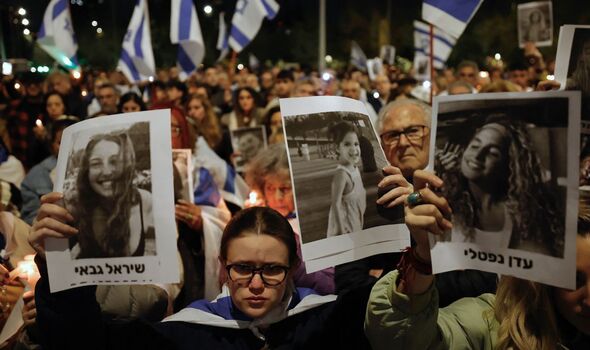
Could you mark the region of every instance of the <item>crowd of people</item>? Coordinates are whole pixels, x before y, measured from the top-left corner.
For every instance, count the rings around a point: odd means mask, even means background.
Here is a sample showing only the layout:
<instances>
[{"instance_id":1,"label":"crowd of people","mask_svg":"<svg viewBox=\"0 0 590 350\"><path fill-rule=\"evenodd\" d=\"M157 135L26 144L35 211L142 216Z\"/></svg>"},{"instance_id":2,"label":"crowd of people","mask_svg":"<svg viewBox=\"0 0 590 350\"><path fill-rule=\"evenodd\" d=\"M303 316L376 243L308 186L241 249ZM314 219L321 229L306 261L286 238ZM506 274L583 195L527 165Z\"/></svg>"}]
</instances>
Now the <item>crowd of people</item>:
<instances>
[{"instance_id":1,"label":"crowd of people","mask_svg":"<svg viewBox=\"0 0 590 350\"><path fill-rule=\"evenodd\" d=\"M177 67L159 69L152 82L129 84L120 72L85 70L79 80L57 69L47 76L35 73L4 77L0 86L0 174L3 211L0 216L4 265L9 271L26 255L34 252L41 279L25 300L23 329L5 345L27 348L62 349L71 348L284 349L387 349L466 348L491 349L588 349L590 343L590 198L581 194L577 244L577 291L560 289L512 277L473 270L453 271L433 276L427 232L442 235L454 225L465 225L465 232L506 231L505 247L519 245L520 230L533 230L537 241L544 242L564 229L552 221L547 201L532 209L522 199L532 192L542 192L542 179L514 189L507 181L532 175L516 165L516 174L503 168L479 178L467 164L476 152L476 134L465 150L457 150L438 160L440 178L424 170L429 160L432 101L412 72L384 63L384 70L372 80L365 71L355 69L320 72L296 66L233 70L222 64L200 68L185 81L180 81ZM301 149L285 142L278 100L282 98L339 95L364 102L390 165L384 168L377 203L385 207L405 207L405 220L415 244L405 252L379 255L311 273L304 270L286 145L301 153ZM75 200L86 205L64 206L64 194L52 192L63 129L85 119L152 109L170 109L172 148L192 150L194 201L186 201L175 173L175 211L177 239L178 258L182 267L180 283L168 285L86 286L50 294L44 245L47 237L69 238L76 258L91 256L117 257L143 255L148 248L143 237L150 235L151 196L131 179L136 161L120 150L135 147L129 135L112 133L97 136L88 143L75 181L84 192ZM547 90L556 85L546 79L553 71L535 48L527 47L521 61L506 66L496 63L481 71L476 62L463 61L456 67L438 71L431 84L434 95ZM365 194L358 168L362 149L353 126L342 121L327 130L338 165L333 177L328 236L363 229ZM478 133L494 133L498 144L486 145L486 157L517 157L520 126L493 114ZM238 128L264 126L269 146L246 156L232 145L231 133ZM489 228L469 212L448 205L470 191L470 200L489 203ZM423 204L413 205L406 198L420 188ZM229 194L225 181L229 172L240 186ZM518 218L515 225L497 230L496 222L507 223L507 215ZM239 174L234 168L237 156L246 160ZM221 193L217 201L211 202L211 190ZM4 322L11 309L2 307ZM504 192L485 192L499 186ZM254 202L248 196L251 192L258 194ZM3 285L15 284L5 276ZM478 206L463 202L468 210ZM81 230L89 234L76 239Z\"/></svg>"}]
</instances>

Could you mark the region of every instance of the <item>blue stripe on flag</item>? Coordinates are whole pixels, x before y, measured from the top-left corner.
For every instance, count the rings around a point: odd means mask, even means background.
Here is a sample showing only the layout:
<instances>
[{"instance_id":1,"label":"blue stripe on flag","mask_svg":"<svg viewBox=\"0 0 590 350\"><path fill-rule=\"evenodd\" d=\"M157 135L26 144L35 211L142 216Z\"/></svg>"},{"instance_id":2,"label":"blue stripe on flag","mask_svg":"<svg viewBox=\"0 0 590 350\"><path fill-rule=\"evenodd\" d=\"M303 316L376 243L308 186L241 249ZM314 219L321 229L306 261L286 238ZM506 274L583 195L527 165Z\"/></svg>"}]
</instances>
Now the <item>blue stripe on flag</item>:
<instances>
[{"instance_id":1,"label":"blue stripe on flag","mask_svg":"<svg viewBox=\"0 0 590 350\"><path fill-rule=\"evenodd\" d=\"M230 193L235 193L235 182L236 174L235 170L231 165L227 164L226 163L227 169L226 174L226 178L223 190Z\"/></svg>"},{"instance_id":2,"label":"blue stripe on flag","mask_svg":"<svg viewBox=\"0 0 590 350\"><path fill-rule=\"evenodd\" d=\"M177 59L182 69L185 73L189 74L196 69L196 67L189 56L184 49L182 45L178 45L178 55Z\"/></svg>"},{"instance_id":3,"label":"blue stripe on flag","mask_svg":"<svg viewBox=\"0 0 590 350\"><path fill-rule=\"evenodd\" d=\"M199 183L197 187L194 191L194 203L198 205L206 205L216 207L221 200L221 196L219 192L212 176L207 169L203 168L199 168Z\"/></svg>"},{"instance_id":4,"label":"blue stripe on flag","mask_svg":"<svg viewBox=\"0 0 590 350\"><path fill-rule=\"evenodd\" d=\"M79 63L77 59L77 56L74 54L73 56L69 58L72 63L76 66L79 66Z\"/></svg>"},{"instance_id":5,"label":"blue stripe on flag","mask_svg":"<svg viewBox=\"0 0 590 350\"><path fill-rule=\"evenodd\" d=\"M418 52L422 53L427 56L429 55L427 51L423 49L419 48L416 48L415 51ZM443 64L446 62L438 57L435 56L434 55L433 60Z\"/></svg>"},{"instance_id":6,"label":"blue stripe on flag","mask_svg":"<svg viewBox=\"0 0 590 350\"><path fill-rule=\"evenodd\" d=\"M475 11L481 0L424 0L424 3L433 6L463 22L467 22Z\"/></svg>"},{"instance_id":7,"label":"blue stripe on flag","mask_svg":"<svg viewBox=\"0 0 590 350\"><path fill-rule=\"evenodd\" d=\"M142 48L143 28L144 26L145 16L142 16L142 18L134 39L134 44L135 56L140 58L144 58Z\"/></svg>"},{"instance_id":8,"label":"blue stripe on flag","mask_svg":"<svg viewBox=\"0 0 590 350\"><path fill-rule=\"evenodd\" d=\"M46 33L45 35L45 23L42 23L41 27L37 35L37 39L41 39L41 38L45 37Z\"/></svg>"},{"instance_id":9,"label":"blue stripe on flag","mask_svg":"<svg viewBox=\"0 0 590 350\"><path fill-rule=\"evenodd\" d=\"M243 48L248 45L251 39L248 38L245 34L241 32L239 28L238 28L234 25L232 25L230 35L234 40L238 42L239 45Z\"/></svg>"},{"instance_id":10,"label":"blue stripe on flag","mask_svg":"<svg viewBox=\"0 0 590 350\"><path fill-rule=\"evenodd\" d=\"M192 0L181 0L180 6L179 19L178 41L186 40L190 38L190 31L192 11L192 7L193 3Z\"/></svg>"},{"instance_id":11,"label":"blue stripe on flag","mask_svg":"<svg viewBox=\"0 0 590 350\"><path fill-rule=\"evenodd\" d=\"M440 41L450 48L452 48L454 47L454 43L452 43L445 38L439 35L436 35L435 33L434 38ZM430 36L430 35L429 31L423 30L419 28L415 27L415 31L416 31L425 35Z\"/></svg>"},{"instance_id":12,"label":"blue stripe on flag","mask_svg":"<svg viewBox=\"0 0 590 350\"><path fill-rule=\"evenodd\" d=\"M121 59L125 64L127 66L133 77L134 81L139 81L140 77L139 73L127 51L123 48L122 51L121 55Z\"/></svg>"},{"instance_id":13,"label":"blue stripe on flag","mask_svg":"<svg viewBox=\"0 0 590 350\"><path fill-rule=\"evenodd\" d=\"M267 14L268 19L272 19L276 16L277 12L268 4L266 0L261 0Z\"/></svg>"},{"instance_id":14,"label":"blue stripe on flag","mask_svg":"<svg viewBox=\"0 0 590 350\"><path fill-rule=\"evenodd\" d=\"M55 5L52 12L52 19L54 19L58 17L61 13L67 9L67 0L59 0Z\"/></svg>"}]
</instances>

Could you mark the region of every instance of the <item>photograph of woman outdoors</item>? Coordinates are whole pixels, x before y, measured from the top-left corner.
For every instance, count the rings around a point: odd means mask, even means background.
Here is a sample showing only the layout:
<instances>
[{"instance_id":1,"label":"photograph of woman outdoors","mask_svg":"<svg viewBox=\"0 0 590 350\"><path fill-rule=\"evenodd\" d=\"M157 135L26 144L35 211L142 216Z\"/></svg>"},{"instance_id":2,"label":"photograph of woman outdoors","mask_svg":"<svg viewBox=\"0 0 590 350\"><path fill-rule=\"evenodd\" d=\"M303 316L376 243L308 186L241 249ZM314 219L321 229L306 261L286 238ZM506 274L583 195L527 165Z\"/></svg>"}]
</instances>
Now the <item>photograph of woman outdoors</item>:
<instances>
[{"instance_id":1,"label":"photograph of woman outdoors","mask_svg":"<svg viewBox=\"0 0 590 350\"><path fill-rule=\"evenodd\" d=\"M75 241L70 243L72 257L77 259L155 255L155 236L152 211L152 197L148 186L141 184L148 189L139 188L138 183L137 159L130 133L133 126L126 130L120 130L102 134L96 134L91 137L81 154L75 149L69 158L68 171L73 176L77 168L75 184L71 182L64 187L66 205L72 213L80 233ZM142 140L149 139L148 124L145 122L145 134L141 134ZM80 156L79 164L73 165L75 156ZM149 159L149 149L146 157Z\"/></svg>"},{"instance_id":2,"label":"photograph of woman outdoors","mask_svg":"<svg viewBox=\"0 0 590 350\"><path fill-rule=\"evenodd\" d=\"M466 144L460 144L447 142L436 150L435 170L445 183L442 193L448 200L453 210L452 220L454 225L451 242L471 242L489 248L506 248L519 249L559 257L563 257L564 233L564 218L558 211L558 202L549 188L550 185L545 177L548 171L543 165L532 141L525 122L505 113L493 113L486 117Z\"/></svg>"}]
</instances>

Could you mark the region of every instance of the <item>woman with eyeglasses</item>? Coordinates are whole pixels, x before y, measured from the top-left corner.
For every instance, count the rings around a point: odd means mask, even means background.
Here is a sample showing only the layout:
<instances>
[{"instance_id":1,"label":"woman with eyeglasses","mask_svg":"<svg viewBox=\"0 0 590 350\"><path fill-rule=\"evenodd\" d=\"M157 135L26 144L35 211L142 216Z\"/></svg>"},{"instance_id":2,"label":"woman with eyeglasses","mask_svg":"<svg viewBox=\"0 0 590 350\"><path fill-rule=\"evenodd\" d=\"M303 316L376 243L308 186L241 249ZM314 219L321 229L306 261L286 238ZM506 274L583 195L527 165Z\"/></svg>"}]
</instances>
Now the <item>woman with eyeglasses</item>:
<instances>
[{"instance_id":1,"label":"woman with eyeglasses","mask_svg":"<svg viewBox=\"0 0 590 350\"><path fill-rule=\"evenodd\" d=\"M155 348L160 349L259 349L274 348L289 349L368 348L368 343L362 332L362 326L367 298L352 294L341 296L337 301L334 295L318 296L311 289L294 288L291 274L300 262L296 252L297 244L290 223L279 213L267 207L254 207L238 212L225 228L221 242L219 258L226 278L222 293L213 301L197 301L156 325L140 321L128 323L119 321L114 323L102 318L93 293L96 287L88 286L50 294L44 257L43 241L48 237L72 237L78 232L68 224L70 217L65 209L55 204L61 197L58 192L42 197L43 205L29 239L38 252L37 261L42 276L37 285L36 299L38 312L37 318L44 338L44 347L60 349L86 347L97 349Z\"/></svg>"}]
</instances>

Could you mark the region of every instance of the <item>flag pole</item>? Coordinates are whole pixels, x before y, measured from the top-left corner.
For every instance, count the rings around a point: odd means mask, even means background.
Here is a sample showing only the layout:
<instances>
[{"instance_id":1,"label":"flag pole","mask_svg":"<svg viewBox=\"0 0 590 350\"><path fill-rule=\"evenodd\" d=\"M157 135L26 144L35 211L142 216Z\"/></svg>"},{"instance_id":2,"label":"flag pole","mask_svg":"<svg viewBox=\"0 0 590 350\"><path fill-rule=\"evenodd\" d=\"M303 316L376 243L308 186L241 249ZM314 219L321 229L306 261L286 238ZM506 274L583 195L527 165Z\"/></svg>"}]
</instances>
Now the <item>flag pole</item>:
<instances>
[{"instance_id":1,"label":"flag pole","mask_svg":"<svg viewBox=\"0 0 590 350\"><path fill-rule=\"evenodd\" d=\"M429 100L431 106L433 102L433 99L434 73L434 28L433 24L429 24L429 47L430 45L429 54L430 76L430 96Z\"/></svg>"},{"instance_id":2,"label":"flag pole","mask_svg":"<svg viewBox=\"0 0 590 350\"><path fill-rule=\"evenodd\" d=\"M319 38L318 43L319 41L318 52L318 71L321 73L326 67L325 57L326 55L326 0L319 0Z\"/></svg>"},{"instance_id":3,"label":"flag pole","mask_svg":"<svg viewBox=\"0 0 590 350\"><path fill-rule=\"evenodd\" d=\"M233 82L233 78L235 73L237 58L237 53L236 51L232 49L231 52L231 56L228 69L228 74L230 86Z\"/></svg>"}]
</instances>

